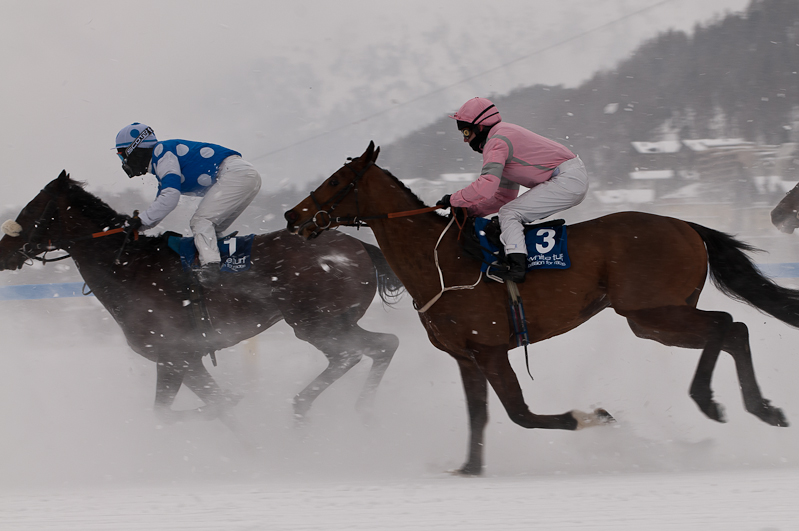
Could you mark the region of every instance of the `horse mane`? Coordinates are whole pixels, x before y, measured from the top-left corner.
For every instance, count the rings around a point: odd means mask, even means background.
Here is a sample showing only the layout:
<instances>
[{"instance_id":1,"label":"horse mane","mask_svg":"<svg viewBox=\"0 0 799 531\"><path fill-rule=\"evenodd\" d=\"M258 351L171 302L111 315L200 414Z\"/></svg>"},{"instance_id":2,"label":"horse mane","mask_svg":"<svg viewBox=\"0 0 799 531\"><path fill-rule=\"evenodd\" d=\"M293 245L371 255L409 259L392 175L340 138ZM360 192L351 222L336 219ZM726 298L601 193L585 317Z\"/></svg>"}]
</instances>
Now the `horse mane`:
<instances>
[{"instance_id":1,"label":"horse mane","mask_svg":"<svg viewBox=\"0 0 799 531\"><path fill-rule=\"evenodd\" d=\"M406 185L398 178L395 176L388 170L384 168L380 167L383 172L395 181L395 182L402 190L406 191L409 195L413 197L418 204L419 208L426 208L429 206L422 200ZM437 212L441 217L446 217L448 216Z\"/></svg>"},{"instance_id":2,"label":"horse mane","mask_svg":"<svg viewBox=\"0 0 799 531\"><path fill-rule=\"evenodd\" d=\"M128 216L124 214L120 214L100 198L85 190L86 182L78 181L69 178L66 193L70 203L70 207L77 210L90 221L105 229L121 227ZM160 240L160 237L152 237L139 234L138 245L148 243L152 240Z\"/></svg>"}]
</instances>

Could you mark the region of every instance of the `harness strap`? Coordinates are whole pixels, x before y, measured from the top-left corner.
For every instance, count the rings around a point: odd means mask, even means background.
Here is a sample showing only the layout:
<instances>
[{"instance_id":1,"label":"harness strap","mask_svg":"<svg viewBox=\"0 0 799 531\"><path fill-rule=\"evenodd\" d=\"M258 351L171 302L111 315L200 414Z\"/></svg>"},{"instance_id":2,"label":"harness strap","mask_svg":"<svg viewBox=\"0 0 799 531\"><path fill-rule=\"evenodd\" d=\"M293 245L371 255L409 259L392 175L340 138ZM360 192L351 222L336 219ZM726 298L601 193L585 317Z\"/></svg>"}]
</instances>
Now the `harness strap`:
<instances>
[{"instance_id":1,"label":"harness strap","mask_svg":"<svg viewBox=\"0 0 799 531\"><path fill-rule=\"evenodd\" d=\"M96 238L118 233L123 232L124 229L122 227L99 232L95 233L93 233L89 236L92 238Z\"/></svg>"},{"instance_id":2,"label":"harness strap","mask_svg":"<svg viewBox=\"0 0 799 531\"><path fill-rule=\"evenodd\" d=\"M519 291L517 284L508 279L505 283L508 291L511 319L516 337L517 341L517 346L524 346L526 368L529 376L534 380L530 370L528 351L529 338L522 298Z\"/></svg>"},{"instance_id":3,"label":"harness strap","mask_svg":"<svg viewBox=\"0 0 799 531\"><path fill-rule=\"evenodd\" d=\"M420 209L391 213L386 214L385 217L389 219L416 215L431 212L440 209L441 207L434 206ZM368 219L366 218L360 218L363 219Z\"/></svg>"},{"instance_id":4,"label":"harness strap","mask_svg":"<svg viewBox=\"0 0 799 531\"><path fill-rule=\"evenodd\" d=\"M452 217L442 233L441 233L434 249L434 259L440 280L442 290L436 295L426 304L421 308L417 308L417 313L425 313L446 291L450 291L468 289L474 289L479 283L482 278L482 270L475 284L468 285L445 287L442 271L439 264L437 249L444 235L455 220L455 216Z\"/></svg>"}]
</instances>

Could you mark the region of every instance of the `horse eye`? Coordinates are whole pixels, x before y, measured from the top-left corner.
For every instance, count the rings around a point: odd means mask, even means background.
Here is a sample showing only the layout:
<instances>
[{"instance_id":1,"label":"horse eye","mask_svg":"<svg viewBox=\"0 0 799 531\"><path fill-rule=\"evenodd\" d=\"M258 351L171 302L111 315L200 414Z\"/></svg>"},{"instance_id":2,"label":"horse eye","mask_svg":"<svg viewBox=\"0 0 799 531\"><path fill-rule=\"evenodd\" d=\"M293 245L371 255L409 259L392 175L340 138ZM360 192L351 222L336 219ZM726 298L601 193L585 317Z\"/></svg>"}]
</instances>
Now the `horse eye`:
<instances>
[{"instance_id":1,"label":"horse eye","mask_svg":"<svg viewBox=\"0 0 799 531\"><path fill-rule=\"evenodd\" d=\"M332 186L338 186L338 184L339 184L337 180L334 179L329 182L329 184Z\"/></svg>"}]
</instances>

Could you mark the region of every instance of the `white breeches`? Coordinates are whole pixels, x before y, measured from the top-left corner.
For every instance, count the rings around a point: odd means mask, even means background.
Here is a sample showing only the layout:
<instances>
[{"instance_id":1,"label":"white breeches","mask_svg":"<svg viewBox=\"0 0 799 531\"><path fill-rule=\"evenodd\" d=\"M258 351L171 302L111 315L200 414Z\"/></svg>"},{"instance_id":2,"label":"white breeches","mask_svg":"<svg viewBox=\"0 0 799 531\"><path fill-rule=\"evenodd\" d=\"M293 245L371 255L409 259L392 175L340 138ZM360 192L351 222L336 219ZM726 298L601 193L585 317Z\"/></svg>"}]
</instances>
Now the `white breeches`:
<instances>
[{"instance_id":1,"label":"white breeches","mask_svg":"<svg viewBox=\"0 0 799 531\"><path fill-rule=\"evenodd\" d=\"M225 159L220 165L216 183L209 190L200 203L190 221L190 227L193 233L201 265L221 261L216 238L222 236L256 196L261 186L261 177L253 165L237 156L232 156Z\"/></svg>"},{"instance_id":2,"label":"white breeches","mask_svg":"<svg viewBox=\"0 0 799 531\"><path fill-rule=\"evenodd\" d=\"M522 223L528 223L545 218L551 215L581 203L587 194L588 186L588 176L584 165L580 158L576 157L563 163L559 167L560 173L549 180L535 186L512 201L500 208L498 214L501 230L500 238L504 246L506 254L513 253L527 253Z\"/></svg>"}]
</instances>

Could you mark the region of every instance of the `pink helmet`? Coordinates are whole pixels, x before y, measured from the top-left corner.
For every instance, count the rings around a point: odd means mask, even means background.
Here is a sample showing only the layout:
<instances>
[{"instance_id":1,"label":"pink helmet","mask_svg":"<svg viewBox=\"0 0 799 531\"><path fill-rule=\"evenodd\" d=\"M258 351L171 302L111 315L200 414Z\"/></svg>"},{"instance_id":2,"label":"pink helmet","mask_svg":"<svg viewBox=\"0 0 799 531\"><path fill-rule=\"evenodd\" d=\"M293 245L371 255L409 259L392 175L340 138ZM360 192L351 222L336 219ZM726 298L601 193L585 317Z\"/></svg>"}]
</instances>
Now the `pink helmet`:
<instances>
[{"instance_id":1,"label":"pink helmet","mask_svg":"<svg viewBox=\"0 0 799 531\"><path fill-rule=\"evenodd\" d=\"M490 127L501 121L501 116L493 103L488 99L479 97L475 97L463 104L457 112L449 117L455 119L460 122L464 122L470 125L485 125Z\"/></svg>"}]
</instances>

